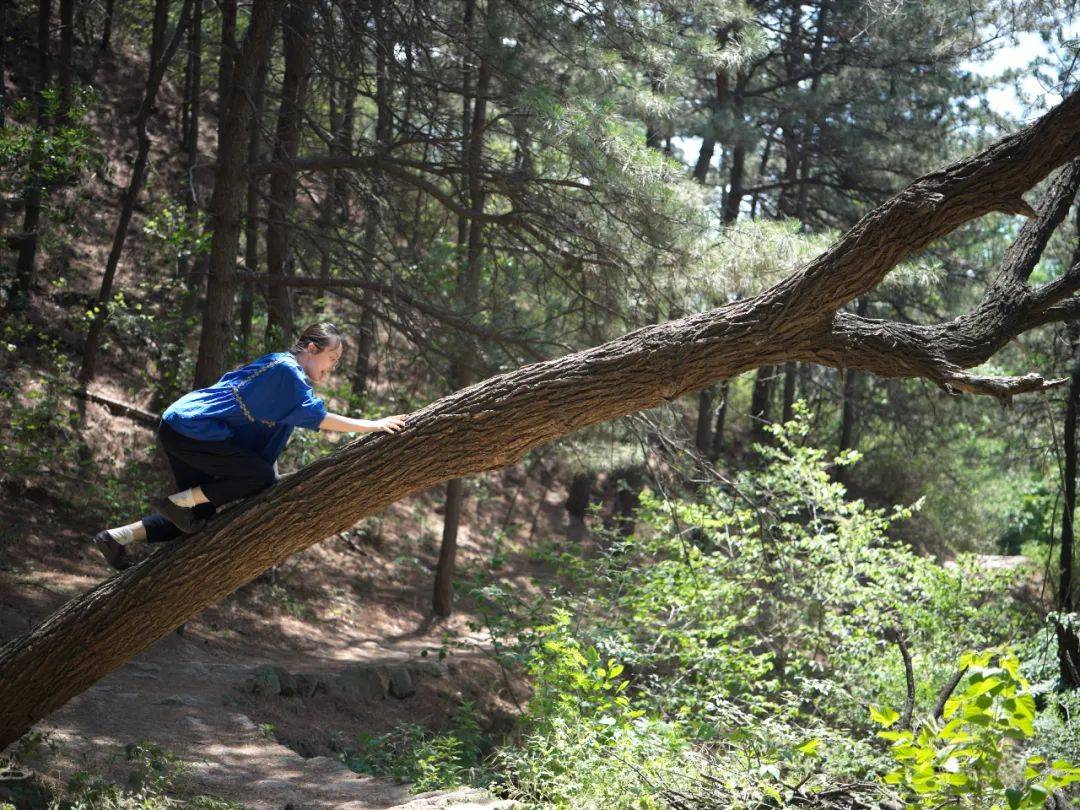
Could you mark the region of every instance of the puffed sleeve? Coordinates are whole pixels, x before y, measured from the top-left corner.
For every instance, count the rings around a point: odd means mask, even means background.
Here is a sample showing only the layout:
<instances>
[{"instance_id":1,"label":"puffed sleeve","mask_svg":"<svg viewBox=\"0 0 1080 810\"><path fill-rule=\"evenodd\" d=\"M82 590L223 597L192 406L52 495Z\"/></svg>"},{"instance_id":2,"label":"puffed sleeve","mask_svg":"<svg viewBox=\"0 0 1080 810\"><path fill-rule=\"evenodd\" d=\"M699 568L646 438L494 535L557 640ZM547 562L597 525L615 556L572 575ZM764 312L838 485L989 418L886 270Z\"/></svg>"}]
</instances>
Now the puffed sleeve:
<instances>
[{"instance_id":1,"label":"puffed sleeve","mask_svg":"<svg viewBox=\"0 0 1080 810\"><path fill-rule=\"evenodd\" d=\"M308 382L298 373L292 373L292 401L297 404L278 421L291 425L316 430L327 414L327 408L323 400L317 396Z\"/></svg>"}]
</instances>

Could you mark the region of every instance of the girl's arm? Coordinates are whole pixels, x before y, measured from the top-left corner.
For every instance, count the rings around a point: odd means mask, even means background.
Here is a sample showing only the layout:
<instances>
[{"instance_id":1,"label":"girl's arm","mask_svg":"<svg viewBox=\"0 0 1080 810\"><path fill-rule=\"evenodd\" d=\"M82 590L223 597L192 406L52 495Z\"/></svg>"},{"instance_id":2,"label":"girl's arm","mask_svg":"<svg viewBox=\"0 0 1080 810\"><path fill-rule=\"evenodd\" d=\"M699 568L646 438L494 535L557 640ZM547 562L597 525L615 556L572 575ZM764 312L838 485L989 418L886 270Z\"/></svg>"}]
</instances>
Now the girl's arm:
<instances>
[{"instance_id":1,"label":"girl's arm","mask_svg":"<svg viewBox=\"0 0 1080 810\"><path fill-rule=\"evenodd\" d=\"M317 427L321 430L340 432L371 432L384 431L390 433L398 432L408 414L390 416L377 420L369 420L357 419L333 413L328 413Z\"/></svg>"}]
</instances>

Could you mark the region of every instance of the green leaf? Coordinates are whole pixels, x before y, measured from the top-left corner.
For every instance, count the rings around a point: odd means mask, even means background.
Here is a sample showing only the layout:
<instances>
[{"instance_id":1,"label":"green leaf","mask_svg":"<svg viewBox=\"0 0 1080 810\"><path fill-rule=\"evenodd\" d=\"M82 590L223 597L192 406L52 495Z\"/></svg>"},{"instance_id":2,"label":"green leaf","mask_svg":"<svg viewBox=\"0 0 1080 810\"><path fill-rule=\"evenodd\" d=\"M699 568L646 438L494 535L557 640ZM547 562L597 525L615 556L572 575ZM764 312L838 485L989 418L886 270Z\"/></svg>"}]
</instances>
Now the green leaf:
<instances>
[{"instance_id":1,"label":"green leaf","mask_svg":"<svg viewBox=\"0 0 1080 810\"><path fill-rule=\"evenodd\" d=\"M886 728L891 726L899 719L900 714L894 710L887 707L880 709L870 706L870 713L873 720Z\"/></svg>"}]
</instances>

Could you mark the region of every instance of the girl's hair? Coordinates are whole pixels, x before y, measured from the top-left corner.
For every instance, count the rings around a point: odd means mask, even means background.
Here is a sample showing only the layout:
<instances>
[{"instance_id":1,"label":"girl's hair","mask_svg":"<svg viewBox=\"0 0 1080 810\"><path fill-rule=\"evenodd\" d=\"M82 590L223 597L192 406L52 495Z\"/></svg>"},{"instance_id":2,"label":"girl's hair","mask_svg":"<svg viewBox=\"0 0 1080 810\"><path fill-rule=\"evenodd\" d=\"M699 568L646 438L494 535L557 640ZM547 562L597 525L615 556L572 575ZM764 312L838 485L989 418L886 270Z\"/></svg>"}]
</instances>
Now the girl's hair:
<instances>
[{"instance_id":1,"label":"girl's hair","mask_svg":"<svg viewBox=\"0 0 1080 810\"><path fill-rule=\"evenodd\" d=\"M344 341L336 327L332 323L324 322L309 325L305 328L289 351L294 354L300 354L305 350L309 343L314 343L319 352L340 344L344 349Z\"/></svg>"}]
</instances>

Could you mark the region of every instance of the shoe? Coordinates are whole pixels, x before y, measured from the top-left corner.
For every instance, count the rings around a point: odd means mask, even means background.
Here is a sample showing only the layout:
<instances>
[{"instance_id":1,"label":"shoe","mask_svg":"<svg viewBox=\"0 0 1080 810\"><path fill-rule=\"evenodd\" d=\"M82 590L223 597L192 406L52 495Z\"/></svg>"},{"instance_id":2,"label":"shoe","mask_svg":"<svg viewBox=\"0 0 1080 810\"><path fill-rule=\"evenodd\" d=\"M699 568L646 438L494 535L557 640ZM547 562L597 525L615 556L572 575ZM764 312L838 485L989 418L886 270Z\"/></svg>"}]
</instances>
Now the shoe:
<instances>
[{"instance_id":1,"label":"shoe","mask_svg":"<svg viewBox=\"0 0 1080 810\"><path fill-rule=\"evenodd\" d=\"M128 559L124 546L113 539L107 530L102 530L95 535L92 542L102 554L110 566L118 571L124 570L132 566L134 562Z\"/></svg>"},{"instance_id":2,"label":"shoe","mask_svg":"<svg viewBox=\"0 0 1080 810\"><path fill-rule=\"evenodd\" d=\"M184 533L191 534L198 532L206 525L206 521L194 516L192 509L181 507L176 504L166 496L157 496L150 499L151 505L163 516Z\"/></svg>"}]
</instances>

